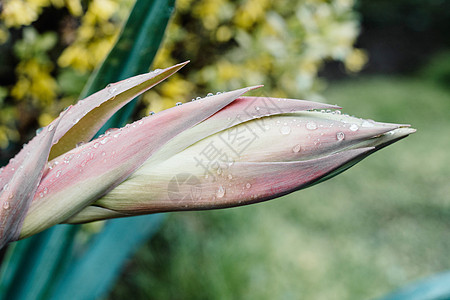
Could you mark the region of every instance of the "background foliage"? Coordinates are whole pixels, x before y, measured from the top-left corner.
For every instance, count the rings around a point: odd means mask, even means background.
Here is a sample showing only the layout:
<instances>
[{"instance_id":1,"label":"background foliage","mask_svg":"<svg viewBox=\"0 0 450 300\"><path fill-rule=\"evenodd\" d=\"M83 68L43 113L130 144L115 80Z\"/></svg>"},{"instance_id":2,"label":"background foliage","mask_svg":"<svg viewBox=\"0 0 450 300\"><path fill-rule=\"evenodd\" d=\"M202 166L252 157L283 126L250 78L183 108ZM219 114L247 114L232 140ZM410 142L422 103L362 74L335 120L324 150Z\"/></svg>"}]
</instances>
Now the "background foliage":
<instances>
[{"instance_id":1,"label":"background foliage","mask_svg":"<svg viewBox=\"0 0 450 300\"><path fill-rule=\"evenodd\" d=\"M162 87L147 94L140 109L141 114L164 109L179 101L185 101L211 91L234 89L247 85L266 84L265 92L278 96L318 98L323 85L317 78L318 71L326 59L342 60L350 71L359 71L366 59L365 53L352 47L359 31L357 17L352 9L353 0L318 1L314 0L284 1L251 0L231 1L203 1L180 0L177 4L176 14L168 30L164 44L153 67L161 68L186 60L191 60L190 66L171 79ZM30 128L37 128L47 124L65 107L74 102L91 71L101 62L113 44L133 1L127 0L58 1L8 0L4 4L1 16L0 37L2 58L0 70L0 145L4 159L14 153L14 149L29 138Z\"/></svg>"}]
</instances>

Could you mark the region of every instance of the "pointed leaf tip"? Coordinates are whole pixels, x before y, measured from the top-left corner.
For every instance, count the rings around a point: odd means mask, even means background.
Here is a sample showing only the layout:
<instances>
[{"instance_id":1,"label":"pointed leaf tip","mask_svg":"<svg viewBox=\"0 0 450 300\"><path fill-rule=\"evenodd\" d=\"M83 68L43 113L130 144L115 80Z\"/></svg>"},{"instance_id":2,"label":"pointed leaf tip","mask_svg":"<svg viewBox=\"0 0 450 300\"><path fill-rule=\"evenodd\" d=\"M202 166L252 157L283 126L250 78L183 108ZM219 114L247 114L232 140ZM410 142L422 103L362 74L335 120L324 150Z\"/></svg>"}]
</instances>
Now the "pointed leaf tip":
<instances>
[{"instance_id":1,"label":"pointed leaf tip","mask_svg":"<svg viewBox=\"0 0 450 300\"><path fill-rule=\"evenodd\" d=\"M62 120L54 139L59 140L52 148L50 155L50 160L74 148L78 142L88 142L114 113L130 101L136 97L172 75L187 64L187 61L162 70L157 70L144 74L135 76L109 85L96 93L91 95L75 104Z\"/></svg>"}]
</instances>

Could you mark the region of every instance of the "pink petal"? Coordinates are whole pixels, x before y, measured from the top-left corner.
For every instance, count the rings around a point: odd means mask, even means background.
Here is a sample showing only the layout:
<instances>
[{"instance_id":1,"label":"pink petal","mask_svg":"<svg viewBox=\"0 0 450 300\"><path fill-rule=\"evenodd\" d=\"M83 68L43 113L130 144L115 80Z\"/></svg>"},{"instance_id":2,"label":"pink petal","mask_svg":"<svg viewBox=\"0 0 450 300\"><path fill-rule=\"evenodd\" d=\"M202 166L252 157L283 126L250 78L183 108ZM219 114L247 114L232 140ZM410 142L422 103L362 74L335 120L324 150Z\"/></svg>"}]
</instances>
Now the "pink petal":
<instances>
[{"instance_id":1,"label":"pink petal","mask_svg":"<svg viewBox=\"0 0 450 300\"><path fill-rule=\"evenodd\" d=\"M24 223L24 236L38 232L50 226L62 222L112 189L124 180L133 172L157 150L174 137L202 121L232 102L239 96L256 87L250 87L209 97L169 109L157 114L143 119L70 151L49 163L52 167L44 177L35 196ZM45 224L38 223L45 218Z\"/></svg>"},{"instance_id":2,"label":"pink petal","mask_svg":"<svg viewBox=\"0 0 450 300\"><path fill-rule=\"evenodd\" d=\"M191 130L182 133L173 140L168 143L164 148L162 153L158 153L158 160L166 159L182 151L191 145L209 136L241 123L267 116L308 110L317 109L339 109L338 106L315 102L300 100L280 98L260 97L239 97L239 98L211 116L206 121L199 124Z\"/></svg>"},{"instance_id":3,"label":"pink petal","mask_svg":"<svg viewBox=\"0 0 450 300\"><path fill-rule=\"evenodd\" d=\"M159 71L155 71L133 77L127 79L116 83L110 84L105 88L91 95L83 100L78 101L61 121L55 136L55 144L52 148L50 155L50 160L72 149L80 142L88 142L114 113L137 96L146 91L179 70L189 62L185 62Z\"/></svg>"},{"instance_id":4,"label":"pink petal","mask_svg":"<svg viewBox=\"0 0 450 300\"><path fill-rule=\"evenodd\" d=\"M11 176L9 182L3 185L0 196L0 249L7 243L18 239L21 230L22 224L42 176L48 157L58 123L57 122L48 126L39 134L26 145L23 148L20 156L9 164L3 172L7 176Z\"/></svg>"},{"instance_id":5,"label":"pink petal","mask_svg":"<svg viewBox=\"0 0 450 300\"><path fill-rule=\"evenodd\" d=\"M146 184L144 193L148 194L148 200L136 202L128 201L125 206L120 199L104 203L101 199L96 205L108 204L105 209L112 210L119 214L132 215L171 211L212 209L239 206L269 200L284 195L311 185L332 172L353 161L361 159L374 149L372 146L367 148L354 149L323 157L306 161L284 162L236 162L213 180L187 173L180 174L177 170L173 170L173 178L167 187L167 182L158 182L158 178Z\"/></svg>"}]
</instances>

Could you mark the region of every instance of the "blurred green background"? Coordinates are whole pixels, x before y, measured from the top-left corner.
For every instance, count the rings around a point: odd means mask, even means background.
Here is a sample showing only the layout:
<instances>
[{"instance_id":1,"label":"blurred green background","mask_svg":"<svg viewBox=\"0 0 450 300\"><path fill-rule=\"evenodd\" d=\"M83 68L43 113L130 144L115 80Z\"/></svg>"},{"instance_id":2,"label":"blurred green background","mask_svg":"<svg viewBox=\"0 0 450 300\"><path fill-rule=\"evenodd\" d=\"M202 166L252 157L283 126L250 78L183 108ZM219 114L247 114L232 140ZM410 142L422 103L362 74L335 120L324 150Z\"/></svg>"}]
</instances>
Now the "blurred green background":
<instances>
[{"instance_id":1,"label":"blurred green background","mask_svg":"<svg viewBox=\"0 0 450 300\"><path fill-rule=\"evenodd\" d=\"M317 186L265 203L226 210L169 214L160 231L129 259L108 299L309 299L367 299L379 297L412 281L450 269L448 232L450 228L450 122L448 118L450 107L450 1L373 1L367 0L305 1L196 1L182 0L177 2L177 8L154 67L164 67L189 58L193 62L178 75L144 97L136 113L137 117L152 110L157 111L197 96L250 84L265 83L264 94L324 101L341 106L346 113L379 121L411 124L418 132L404 140L373 155L343 174ZM102 60L113 43L133 1L38 1L10 0L3 3L0 28L0 141L2 162L10 158L38 127L45 125L64 107L75 100L89 74ZM28 5L29 20L7 7L8 3Z\"/></svg>"}]
</instances>

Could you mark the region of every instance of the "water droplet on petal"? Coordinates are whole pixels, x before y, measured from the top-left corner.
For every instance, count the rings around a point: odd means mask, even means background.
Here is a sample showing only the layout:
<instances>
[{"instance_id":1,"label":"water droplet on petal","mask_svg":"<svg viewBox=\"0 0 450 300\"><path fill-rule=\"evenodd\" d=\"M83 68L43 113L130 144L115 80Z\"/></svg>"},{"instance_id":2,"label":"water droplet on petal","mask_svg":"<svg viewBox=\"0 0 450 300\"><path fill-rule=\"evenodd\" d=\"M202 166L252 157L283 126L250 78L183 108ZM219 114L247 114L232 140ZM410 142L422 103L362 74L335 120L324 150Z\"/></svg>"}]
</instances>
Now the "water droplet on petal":
<instances>
[{"instance_id":1,"label":"water droplet on petal","mask_svg":"<svg viewBox=\"0 0 450 300\"><path fill-rule=\"evenodd\" d=\"M108 84L107 86L107 90L109 94L114 94L116 92L117 88L112 84Z\"/></svg>"},{"instance_id":2,"label":"water droplet on petal","mask_svg":"<svg viewBox=\"0 0 450 300\"><path fill-rule=\"evenodd\" d=\"M95 149L99 147L100 143L99 142L96 142L96 144L95 142L93 146Z\"/></svg>"},{"instance_id":3,"label":"water droplet on petal","mask_svg":"<svg viewBox=\"0 0 450 300\"><path fill-rule=\"evenodd\" d=\"M50 124L48 127L48 131L52 131L54 128L54 124Z\"/></svg>"},{"instance_id":4,"label":"water droplet on petal","mask_svg":"<svg viewBox=\"0 0 450 300\"><path fill-rule=\"evenodd\" d=\"M364 120L362 124L362 127L374 127L375 125L371 122L367 120Z\"/></svg>"},{"instance_id":5,"label":"water droplet on petal","mask_svg":"<svg viewBox=\"0 0 450 300\"><path fill-rule=\"evenodd\" d=\"M247 183L246 186L247 189L251 188L251 184L249 183Z\"/></svg>"},{"instance_id":6,"label":"water droplet on petal","mask_svg":"<svg viewBox=\"0 0 450 300\"><path fill-rule=\"evenodd\" d=\"M11 207L10 206L9 202L5 201L3 204L3 209L7 210Z\"/></svg>"},{"instance_id":7,"label":"water droplet on petal","mask_svg":"<svg viewBox=\"0 0 450 300\"><path fill-rule=\"evenodd\" d=\"M177 101L176 106L178 106L182 105L182 102L178 102Z\"/></svg>"},{"instance_id":8,"label":"water droplet on petal","mask_svg":"<svg viewBox=\"0 0 450 300\"><path fill-rule=\"evenodd\" d=\"M357 131L359 128L357 124L353 124L348 128L352 131Z\"/></svg>"},{"instance_id":9,"label":"water droplet on petal","mask_svg":"<svg viewBox=\"0 0 450 300\"><path fill-rule=\"evenodd\" d=\"M74 125L78 123L80 120L81 119L77 118L73 120L73 123Z\"/></svg>"},{"instance_id":10,"label":"water droplet on petal","mask_svg":"<svg viewBox=\"0 0 450 300\"><path fill-rule=\"evenodd\" d=\"M346 135L342 132L337 132L336 137L337 140L340 141L344 140L345 136Z\"/></svg>"},{"instance_id":11,"label":"water droplet on petal","mask_svg":"<svg viewBox=\"0 0 450 300\"><path fill-rule=\"evenodd\" d=\"M219 188L217 192L216 193L217 198L221 198L225 195L225 191L226 192L224 187L223 186L219 186Z\"/></svg>"},{"instance_id":12,"label":"water droplet on petal","mask_svg":"<svg viewBox=\"0 0 450 300\"><path fill-rule=\"evenodd\" d=\"M60 170L58 170L55 177L58 178L61 174L62 171Z\"/></svg>"},{"instance_id":13,"label":"water droplet on petal","mask_svg":"<svg viewBox=\"0 0 450 300\"><path fill-rule=\"evenodd\" d=\"M281 134L286 135L287 135L291 132L291 128L289 126L285 125L286 126L282 126L280 130Z\"/></svg>"},{"instance_id":14,"label":"water droplet on petal","mask_svg":"<svg viewBox=\"0 0 450 300\"><path fill-rule=\"evenodd\" d=\"M44 128L40 128L36 130L36 135L40 133L43 129Z\"/></svg>"},{"instance_id":15,"label":"water droplet on petal","mask_svg":"<svg viewBox=\"0 0 450 300\"><path fill-rule=\"evenodd\" d=\"M229 177L227 178L231 180L233 178L232 174L230 174L226 177Z\"/></svg>"},{"instance_id":16,"label":"water droplet on petal","mask_svg":"<svg viewBox=\"0 0 450 300\"><path fill-rule=\"evenodd\" d=\"M220 95L221 93L222 92L217 92L216 95Z\"/></svg>"},{"instance_id":17,"label":"water droplet on petal","mask_svg":"<svg viewBox=\"0 0 450 300\"><path fill-rule=\"evenodd\" d=\"M198 100L202 99L202 98L198 96L197 98L196 96L196 100Z\"/></svg>"},{"instance_id":18,"label":"water droplet on petal","mask_svg":"<svg viewBox=\"0 0 450 300\"><path fill-rule=\"evenodd\" d=\"M109 140L109 138L107 137L103 139L99 142L102 144L106 144Z\"/></svg>"},{"instance_id":19,"label":"water droplet on petal","mask_svg":"<svg viewBox=\"0 0 450 300\"><path fill-rule=\"evenodd\" d=\"M213 96L213 93L208 93L206 96L208 97Z\"/></svg>"},{"instance_id":20,"label":"water droplet on petal","mask_svg":"<svg viewBox=\"0 0 450 300\"><path fill-rule=\"evenodd\" d=\"M71 153L64 156L64 163L68 164L73 157L75 155Z\"/></svg>"},{"instance_id":21,"label":"water droplet on petal","mask_svg":"<svg viewBox=\"0 0 450 300\"><path fill-rule=\"evenodd\" d=\"M154 111L150 111L149 114L150 116L155 114L155 112Z\"/></svg>"},{"instance_id":22,"label":"water droplet on petal","mask_svg":"<svg viewBox=\"0 0 450 300\"><path fill-rule=\"evenodd\" d=\"M317 129L317 124L314 122L309 122L306 124L306 128L310 130L314 130Z\"/></svg>"},{"instance_id":23,"label":"water droplet on petal","mask_svg":"<svg viewBox=\"0 0 450 300\"><path fill-rule=\"evenodd\" d=\"M292 150L295 154L296 153L300 152L301 148L301 146L302 145L298 144L294 146Z\"/></svg>"}]
</instances>

